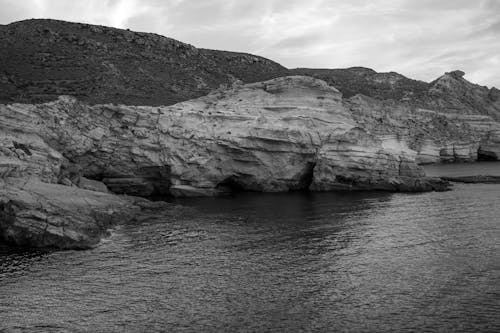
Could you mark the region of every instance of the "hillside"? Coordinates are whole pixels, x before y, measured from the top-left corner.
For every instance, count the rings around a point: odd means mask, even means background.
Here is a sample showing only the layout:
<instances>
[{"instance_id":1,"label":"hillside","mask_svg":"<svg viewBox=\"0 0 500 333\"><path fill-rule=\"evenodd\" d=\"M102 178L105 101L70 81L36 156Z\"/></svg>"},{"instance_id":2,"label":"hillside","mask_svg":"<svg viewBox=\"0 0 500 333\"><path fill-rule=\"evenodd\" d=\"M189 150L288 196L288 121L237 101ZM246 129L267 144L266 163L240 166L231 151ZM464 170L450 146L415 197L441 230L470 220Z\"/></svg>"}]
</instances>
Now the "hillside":
<instances>
[{"instance_id":1,"label":"hillside","mask_svg":"<svg viewBox=\"0 0 500 333\"><path fill-rule=\"evenodd\" d=\"M292 72L297 75L306 75L321 79L343 92L344 97L350 97L359 93L380 99L402 99L411 96L423 96L429 87L428 83L407 78L395 72L385 73L378 73L372 69L361 67L353 67L345 69L317 69L301 68L293 69Z\"/></svg>"},{"instance_id":2,"label":"hillside","mask_svg":"<svg viewBox=\"0 0 500 333\"><path fill-rule=\"evenodd\" d=\"M0 27L0 93L0 103L20 102L25 103L37 103L55 100L61 95L70 95L90 104L109 103L132 105L170 105L202 96L222 85L230 85L239 79L247 84L290 75L305 75L320 79L337 88L346 99L360 94L392 104L413 108L423 108L446 112L488 115L500 121L500 91L495 88L490 89L469 82L463 78L464 73L460 71L450 72L429 83L408 78L395 72L379 73L369 68L355 67L344 69L310 69L306 68L288 69L275 62L255 55L225 51L202 49L156 34L135 32L107 27L53 20L37 19L17 22Z\"/></svg>"},{"instance_id":3,"label":"hillside","mask_svg":"<svg viewBox=\"0 0 500 333\"><path fill-rule=\"evenodd\" d=\"M287 70L283 66L262 57L247 54L199 49L187 44L155 34L135 32L107 27L52 20L25 20L0 27L0 60L0 103L17 102L33 103L54 100L60 95L71 95L91 104L108 102L135 105L167 105L201 96L223 84L230 84L238 79L249 83L286 75Z\"/></svg>"},{"instance_id":4,"label":"hillside","mask_svg":"<svg viewBox=\"0 0 500 333\"><path fill-rule=\"evenodd\" d=\"M342 92L345 97L350 98L357 94L361 94L380 100L409 107L431 109L439 111L467 114L480 114L490 116L500 121L500 90L474 84L463 78L465 73L459 70L446 73L437 79L429 83L408 78L395 72L379 73L371 69L360 67L354 67L345 69L311 69L301 68L290 70L295 75L306 75L321 79L334 86Z\"/></svg>"}]
</instances>

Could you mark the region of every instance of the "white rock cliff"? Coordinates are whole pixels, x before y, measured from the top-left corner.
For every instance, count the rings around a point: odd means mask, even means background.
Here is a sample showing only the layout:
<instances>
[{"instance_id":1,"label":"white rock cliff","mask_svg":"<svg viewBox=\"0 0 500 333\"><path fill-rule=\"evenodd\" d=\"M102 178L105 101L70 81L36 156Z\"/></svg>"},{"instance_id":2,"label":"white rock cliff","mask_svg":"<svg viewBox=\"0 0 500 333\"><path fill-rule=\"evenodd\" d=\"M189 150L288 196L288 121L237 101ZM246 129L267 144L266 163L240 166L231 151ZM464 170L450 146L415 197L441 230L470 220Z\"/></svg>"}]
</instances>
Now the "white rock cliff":
<instances>
[{"instance_id":1,"label":"white rock cliff","mask_svg":"<svg viewBox=\"0 0 500 333\"><path fill-rule=\"evenodd\" d=\"M166 107L153 107L102 105L88 106L72 98L61 98L55 102L38 105L2 105L2 125L9 131L1 137L4 142L4 172L30 174L48 182L63 181L80 176L102 180L112 192L144 195L162 194L185 195L211 195L231 189L263 191L285 191L309 188L313 190L366 189L417 191L434 189L440 186L426 178L415 162L416 153L404 143L389 137L369 134L353 117L351 112L343 106L341 93L321 80L299 76L281 78L261 83L234 86L228 90L218 90L205 97Z\"/></svg>"}]
</instances>

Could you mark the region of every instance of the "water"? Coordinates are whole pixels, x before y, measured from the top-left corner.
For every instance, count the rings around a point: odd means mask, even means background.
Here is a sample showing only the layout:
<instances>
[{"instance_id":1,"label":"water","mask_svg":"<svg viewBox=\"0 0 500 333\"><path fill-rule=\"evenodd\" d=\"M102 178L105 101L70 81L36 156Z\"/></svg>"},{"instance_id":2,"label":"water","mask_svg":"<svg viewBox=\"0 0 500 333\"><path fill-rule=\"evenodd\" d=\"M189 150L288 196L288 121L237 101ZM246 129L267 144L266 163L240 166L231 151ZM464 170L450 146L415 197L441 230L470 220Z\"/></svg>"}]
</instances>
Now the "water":
<instances>
[{"instance_id":1,"label":"water","mask_svg":"<svg viewBox=\"0 0 500 333\"><path fill-rule=\"evenodd\" d=\"M461 185L455 186L454 192L414 194L366 193L349 194L317 193L266 194L243 194L229 198L184 200L187 209L176 208L159 216L116 228L111 237L94 250L61 252L16 250L5 248L0 249L0 331L13 332L129 332L184 331L197 332L272 331L427 332L500 332L500 185Z\"/></svg>"}]
</instances>

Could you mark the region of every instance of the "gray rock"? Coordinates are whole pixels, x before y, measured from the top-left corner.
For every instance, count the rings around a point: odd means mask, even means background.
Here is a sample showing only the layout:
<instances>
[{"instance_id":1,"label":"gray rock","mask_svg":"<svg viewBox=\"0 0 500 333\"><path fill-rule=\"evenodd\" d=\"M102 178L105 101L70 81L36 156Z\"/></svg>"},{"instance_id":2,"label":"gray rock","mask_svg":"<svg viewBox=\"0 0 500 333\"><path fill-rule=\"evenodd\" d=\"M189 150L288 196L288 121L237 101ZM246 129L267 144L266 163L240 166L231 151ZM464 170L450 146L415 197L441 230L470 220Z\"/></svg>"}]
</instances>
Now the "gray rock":
<instances>
[{"instance_id":1,"label":"gray rock","mask_svg":"<svg viewBox=\"0 0 500 333\"><path fill-rule=\"evenodd\" d=\"M116 223L132 219L140 209L123 198L113 195L54 184L49 184L36 181L23 182L10 179L6 182L2 181L0 192L0 239L7 243L20 246L41 247L51 247L63 249L85 249L95 246L103 236L107 234L107 230Z\"/></svg>"},{"instance_id":2,"label":"gray rock","mask_svg":"<svg viewBox=\"0 0 500 333\"><path fill-rule=\"evenodd\" d=\"M80 177L79 179L78 186L79 187L83 189L99 192L108 193L108 189L104 183L94 180L88 179L84 177Z\"/></svg>"}]
</instances>

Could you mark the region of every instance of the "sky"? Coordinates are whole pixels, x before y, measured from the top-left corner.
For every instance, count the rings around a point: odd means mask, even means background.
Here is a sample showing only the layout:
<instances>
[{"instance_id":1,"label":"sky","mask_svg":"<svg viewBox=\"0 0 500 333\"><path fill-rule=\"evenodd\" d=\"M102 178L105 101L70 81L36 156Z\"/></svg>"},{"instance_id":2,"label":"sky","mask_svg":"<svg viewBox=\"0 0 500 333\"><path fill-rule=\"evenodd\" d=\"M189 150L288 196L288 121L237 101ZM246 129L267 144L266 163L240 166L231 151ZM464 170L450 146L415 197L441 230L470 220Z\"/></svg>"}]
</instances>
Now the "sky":
<instances>
[{"instance_id":1,"label":"sky","mask_svg":"<svg viewBox=\"0 0 500 333\"><path fill-rule=\"evenodd\" d=\"M301 67L316 68L342 68L354 66L370 67L378 71L395 71L412 78L430 81L449 71L459 69L464 71L468 80L482 85L500 87L500 0L85 0L0 0L0 24L7 24L15 21L32 18L49 18L103 25L161 34L200 47L253 53L272 59L289 68Z\"/></svg>"}]
</instances>

